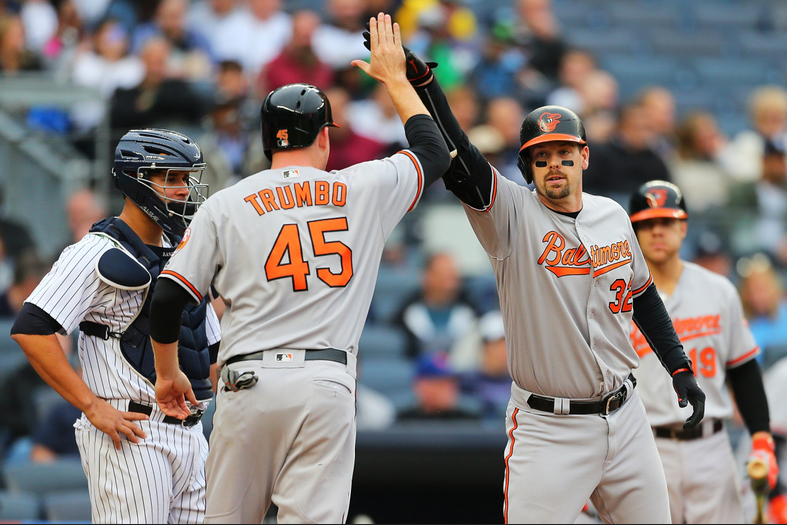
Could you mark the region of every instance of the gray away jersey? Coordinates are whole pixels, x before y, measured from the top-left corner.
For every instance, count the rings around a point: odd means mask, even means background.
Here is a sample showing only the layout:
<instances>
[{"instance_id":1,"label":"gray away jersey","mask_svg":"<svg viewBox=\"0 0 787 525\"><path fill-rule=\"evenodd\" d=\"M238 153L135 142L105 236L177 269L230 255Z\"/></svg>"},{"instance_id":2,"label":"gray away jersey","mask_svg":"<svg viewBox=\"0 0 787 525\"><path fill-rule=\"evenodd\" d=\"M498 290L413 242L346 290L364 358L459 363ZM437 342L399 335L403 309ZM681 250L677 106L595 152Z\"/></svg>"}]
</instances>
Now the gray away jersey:
<instances>
[{"instance_id":1,"label":"gray away jersey","mask_svg":"<svg viewBox=\"0 0 787 525\"><path fill-rule=\"evenodd\" d=\"M96 269L96 263L104 252L116 246L114 242L101 235L88 234L80 241L67 247L26 301L38 306L56 320L69 335L84 320L108 326L112 332L124 331L136 318L145 300L147 290L124 290L108 285L99 278ZM83 380L98 397L105 399L127 399L149 405L155 405L155 387L131 366L123 356L118 338L105 340L80 333L78 345ZM206 324L209 345L220 341L219 321L213 308L209 305Z\"/></svg>"},{"instance_id":2,"label":"gray away jersey","mask_svg":"<svg viewBox=\"0 0 787 525\"><path fill-rule=\"evenodd\" d=\"M677 285L671 296L663 298L677 333L692 364L698 384L706 394L705 419L725 419L733 416L733 408L729 391L726 385L726 370L742 365L758 355L759 349L747 325L737 291L728 279L692 263L684 261L682 272ZM671 378L665 373L658 359L637 327L631 323L631 340L642 361L636 375L639 380L638 389L652 426L682 424L691 414L692 406L681 408L675 402L674 391L671 387Z\"/></svg>"},{"instance_id":3,"label":"gray away jersey","mask_svg":"<svg viewBox=\"0 0 787 525\"><path fill-rule=\"evenodd\" d=\"M183 240L161 277L173 279L199 300L213 284L228 306L221 320L222 338L218 361L220 366L230 357L273 348L315 349L336 348L357 354L357 347L371 301L385 241L405 213L415 207L423 191L422 169L416 157L406 150L385 159L363 163L331 173L308 167L295 167L263 171L248 177L210 197L198 210Z\"/></svg>"},{"instance_id":4,"label":"gray away jersey","mask_svg":"<svg viewBox=\"0 0 787 525\"><path fill-rule=\"evenodd\" d=\"M535 191L511 182L495 171L490 204L485 210L476 210L465 205L465 211L476 234L492 263L504 319L509 369L513 380L522 389L551 396L570 398L592 398L620 387L633 368L638 365L638 357L629 340L629 327L632 321L632 299L642 293L652 280L627 214L621 206L609 198L583 194L583 207L576 219L552 211L540 201Z\"/></svg>"}]
</instances>

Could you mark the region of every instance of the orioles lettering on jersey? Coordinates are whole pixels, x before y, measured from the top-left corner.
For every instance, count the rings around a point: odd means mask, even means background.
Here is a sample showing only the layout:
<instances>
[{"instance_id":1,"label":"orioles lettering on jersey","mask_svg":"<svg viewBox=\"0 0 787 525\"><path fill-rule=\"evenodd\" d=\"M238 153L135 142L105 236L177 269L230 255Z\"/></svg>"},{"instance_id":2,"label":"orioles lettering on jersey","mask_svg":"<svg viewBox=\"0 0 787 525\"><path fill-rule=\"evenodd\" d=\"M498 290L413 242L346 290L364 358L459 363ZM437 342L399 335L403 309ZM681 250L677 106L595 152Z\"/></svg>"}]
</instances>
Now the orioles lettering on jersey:
<instances>
[{"instance_id":1,"label":"orioles lettering on jersey","mask_svg":"<svg viewBox=\"0 0 787 525\"><path fill-rule=\"evenodd\" d=\"M722 329L719 314L713 315L702 315L685 319L677 318L673 319L673 325L682 344L697 338L714 336L721 333ZM697 348L688 343L686 352L691 362L696 375L700 374L705 377L713 377L717 372L717 359L715 347L705 346L701 348ZM632 324L630 339L635 350L640 358L653 351L644 336L636 326Z\"/></svg>"},{"instance_id":2,"label":"orioles lettering on jersey","mask_svg":"<svg viewBox=\"0 0 787 525\"><path fill-rule=\"evenodd\" d=\"M321 180L307 181L276 187L275 189L265 188L244 198L245 202L249 203L260 216L266 213L283 209L291 209L295 207L312 206L323 206L330 205L341 207L345 205L347 197L347 185L338 181L330 182Z\"/></svg>"},{"instance_id":3,"label":"orioles lettering on jersey","mask_svg":"<svg viewBox=\"0 0 787 525\"><path fill-rule=\"evenodd\" d=\"M605 246L591 245L589 256L585 247L581 244L576 247L568 247L565 238L559 233L555 231L549 231L542 240L547 245L538 260L538 264L543 266L558 277L569 275L586 275L593 271L595 277L631 262L632 258L629 244L627 240L615 242Z\"/></svg>"}]
</instances>

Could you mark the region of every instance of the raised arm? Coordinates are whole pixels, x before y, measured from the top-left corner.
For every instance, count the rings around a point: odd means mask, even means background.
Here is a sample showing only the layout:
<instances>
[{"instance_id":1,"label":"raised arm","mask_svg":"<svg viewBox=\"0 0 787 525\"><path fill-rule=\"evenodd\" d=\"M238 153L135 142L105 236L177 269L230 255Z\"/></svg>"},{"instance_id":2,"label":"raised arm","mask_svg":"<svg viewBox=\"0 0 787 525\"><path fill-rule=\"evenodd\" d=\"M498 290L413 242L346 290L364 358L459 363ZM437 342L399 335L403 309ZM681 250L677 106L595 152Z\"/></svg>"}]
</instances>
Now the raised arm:
<instances>
[{"instance_id":1,"label":"raised arm","mask_svg":"<svg viewBox=\"0 0 787 525\"><path fill-rule=\"evenodd\" d=\"M428 185L437 180L449 166L450 160L449 151L438 130L436 124L407 78L404 51L402 46L399 25L392 23L390 15L379 13L377 18L371 18L369 24L369 46L371 53L370 63L360 60L353 60L352 65L358 67L384 85L400 118L404 124L410 149L419 159L424 169L425 182Z\"/></svg>"}]
</instances>

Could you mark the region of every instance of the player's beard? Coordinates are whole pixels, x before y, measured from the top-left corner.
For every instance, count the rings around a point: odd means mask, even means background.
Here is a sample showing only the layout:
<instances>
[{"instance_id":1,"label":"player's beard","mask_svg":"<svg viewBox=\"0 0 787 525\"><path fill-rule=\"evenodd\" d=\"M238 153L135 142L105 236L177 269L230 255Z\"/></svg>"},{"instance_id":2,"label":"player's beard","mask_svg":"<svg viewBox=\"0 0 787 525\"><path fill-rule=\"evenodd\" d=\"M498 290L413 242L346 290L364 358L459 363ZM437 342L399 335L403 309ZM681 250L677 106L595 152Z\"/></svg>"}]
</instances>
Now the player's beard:
<instances>
[{"instance_id":1,"label":"player's beard","mask_svg":"<svg viewBox=\"0 0 787 525\"><path fill-rule=\"evenodd\" d=\"M567 175L561 172L550 172L545 176L544 183L543 194L548 198L552 200L560 200L568 197L571 193L571 187ZM558 187L550 186L547 182L548 177L556 174L564 177L564 184Z\"/></svg>"}]
</instances>

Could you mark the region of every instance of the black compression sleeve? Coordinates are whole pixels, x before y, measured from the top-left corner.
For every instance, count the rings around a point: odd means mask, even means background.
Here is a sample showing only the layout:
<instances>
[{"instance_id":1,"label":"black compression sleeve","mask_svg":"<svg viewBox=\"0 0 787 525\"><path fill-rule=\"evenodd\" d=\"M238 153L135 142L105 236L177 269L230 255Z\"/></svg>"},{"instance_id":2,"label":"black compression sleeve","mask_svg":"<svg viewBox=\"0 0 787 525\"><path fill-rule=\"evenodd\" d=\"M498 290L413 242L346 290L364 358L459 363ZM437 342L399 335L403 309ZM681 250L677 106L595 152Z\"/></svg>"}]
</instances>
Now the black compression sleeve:
<instances>
[{"instance_id":1,"label":"black compression sleeve","mask_svg":"<svg viewBox=\"0 0 787 525\"><path fill-rule=\"evenodd\" d=\"M451 191L463 202L476 209L484 209L491 204L491 190L494 178L492 169L488 162L478 150L469 141L452 112L445 96L436 78L433 78L429 84L416 90L429 112L433 116L448 147L449 151L456 151L456 157L452 160L450 168L442 175L447 188Z\"/></svg>"},{"instance_id":2,"label":"black compression sleeve","mask_svg":"<svg viewBox=\"0 0 787 525\"><path fill-rule=\"evenodd\" d=\"M182 323L182 314L185 307L188 303L193 302L192 296L182 287L170 279L163 278L157 280L151 301L149 325L151 338L159 343L167 344L179 341Z\"/></svg>"},{"instance_id":3,"label":"black compression sleeve","mask_svg":"<svg viewBox=\"0 0 787 525\"><path fill-rule=\"evenodd\" d=\"M424 187L429 186L441 177L449 166L450 158L448 149L433 119L426 115L418 114L408 119L404 127L407 140L410 145L409 149L418 157L423 169Z\"/></svg>"},{"instance_id":4,"label":"black compression sleeve","mask_svg":"<svg viewBox=\"0 0 787 525\"><path fill-rule=\"evenodd\" d=\"M51 335L55 333L66 333L61 325L44 310L33 304L25 302L17 316L11 330L11 335L17 334L38 335Z\"/></svg>"},{"instance_id":5,"label":"black compression sleeve","mask_svg":"<svg viewBox=\"0 0 787 525\"><path fill-rule=\"evenodd\" d=\"M744 364L726 371L739 411L751 435L759 431L770 432L770 425L768 401L765 392L760 367L754 358Z\"/></svg>"},{"instance_id":6,"label":"black compression sleeve","mask_svg":"<svg viewBox=\"0 0 787 525\"><path fill-rule=\"evenodd\" d=\"M653 350L659 357L666 370L672 375L674 371L684 367L692 370L690 362L677 335L665 306L654 284L652 284L639 296L633 300L633 320L644 336Z\"/></svg>"}]
</instances>

